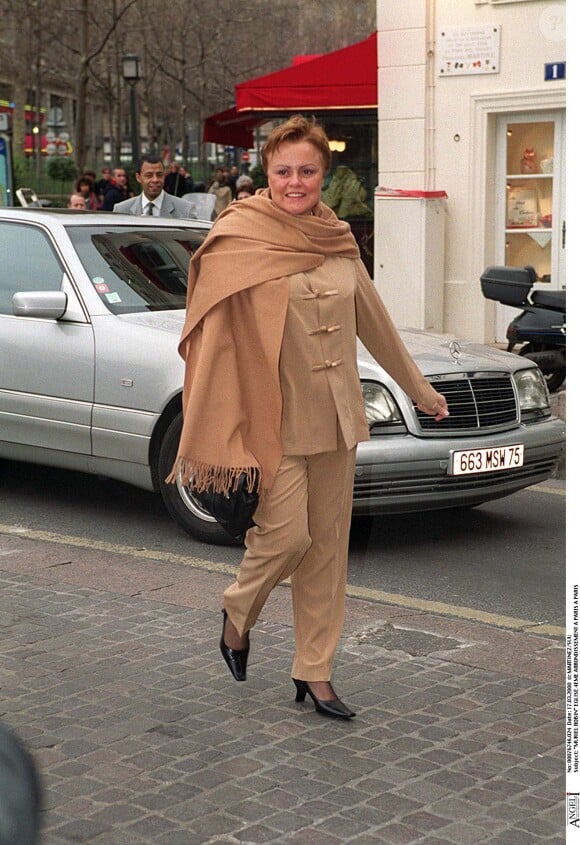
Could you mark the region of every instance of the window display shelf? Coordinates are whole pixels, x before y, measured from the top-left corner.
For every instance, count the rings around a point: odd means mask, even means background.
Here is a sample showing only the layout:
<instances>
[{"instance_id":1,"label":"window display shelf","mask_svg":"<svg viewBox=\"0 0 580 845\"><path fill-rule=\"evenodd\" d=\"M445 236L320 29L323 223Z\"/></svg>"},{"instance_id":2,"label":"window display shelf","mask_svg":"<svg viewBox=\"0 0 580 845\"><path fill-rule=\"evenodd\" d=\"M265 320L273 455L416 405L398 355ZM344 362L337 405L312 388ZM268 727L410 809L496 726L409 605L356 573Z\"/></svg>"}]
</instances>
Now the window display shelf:
<instances>
[{"instance_id":1,"label":"window display shelf","mask_svg":"<svg viewBox=\"0 0 580 845\"><path fill-rule=\"evenodd\" d=\"M544 227L530 227L508 226L505 230L506 233L513 234L521 234L542 233L551 235L553 229Z\"/></svg>"},{"instance_id":2,"label":"window display shelf","mask_svg":"<svg viewBox=\"0 0 580 845\"><path fill-rule=\"evenodd\" d=\"M507 174L506 179L509 180L523 180L546 179L553 179L553 173L534 173L528 174L514 173L512 174Z\"/></svg>"},{"instance_id":3,"label":"window display shelf","mask_svg":"<svg viewBox=\"0 0 580 845\"><path fill-rule=\"evenodd\" d=\"M511 241L515 243L519 243L525 249L523 239L516 237L514 241L514 236L524 235L531 239L542 251L551 244L552 238L552 230L545 228L521 228L516 227L512 228L506 228L505 232L506 236L506 245Z\"/></svg>"}]
</instances>

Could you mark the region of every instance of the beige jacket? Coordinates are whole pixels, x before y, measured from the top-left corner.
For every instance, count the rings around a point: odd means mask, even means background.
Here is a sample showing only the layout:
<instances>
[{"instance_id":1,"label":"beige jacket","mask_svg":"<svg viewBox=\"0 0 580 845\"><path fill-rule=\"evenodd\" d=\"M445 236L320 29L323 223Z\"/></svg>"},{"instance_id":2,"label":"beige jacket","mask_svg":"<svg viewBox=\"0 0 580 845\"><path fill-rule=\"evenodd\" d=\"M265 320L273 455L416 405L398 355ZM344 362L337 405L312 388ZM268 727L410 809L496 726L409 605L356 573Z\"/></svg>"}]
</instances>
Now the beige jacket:
<instances>
[{"instance_id":1,"label":"beige jacket","mask_svg":"<svg viewBox=\"0 0 580 845\"><path fill-rule=\"evenodd\" d=\"M339 419L348 448L369 437L356 366L356 333L360 335L371 353L413 399L434 407L438 395L423 377L406 350L366 272L349 226L321 203L310 217L290 215L274 205L266 191L239 203L230 204L191 261L186 320L178 349L187 363L183 395L184 424L176 462L168 480L174 480L177 472L196 491L213 485L217 491L231 489L243 471L262 490L270 490L283 453L283 438L295 424L287 417L283 424L284 407L288 411L290 385L306 383L297 355L307 340L318 338L316 350L302 360L310 378L335 368L335 375L326 373L323 392L327 408L334 402L330 418L335 430L334 441L324 433L319 442L334 443ZM318 303L310 313L306 335L298 333L286 349L287 314L290 297L290 278L302 274L311 274L305 295ZM301 426L308 415L310 432L328 424L316 389ZM326 303L342 301L338 313L327 326ZM339 294L330 294L334 282L329 280L336 270L341 274ZM293 421L298 425L302 400L299 393ZM318 450L316 434L309 449ZM341 330L328 330L331 325L341 323ZM299 432L292 448L303 439ZM320 279L327 289L321 295Z\"/></svg>"},{"instance_id":2,"label":"beige jacket","mask_svg":"<svg viewBox=\"0 0 580 845\"><path fill-rule=\"evenodd\" d=\"M377 360L413 399L424 395L426 382L404 349L375 287L357 262L341 257L328 256L321 267L290 277L289 298L280 358L280 378L283 400L282 423L282 447L285 454L313 454L337 449L338 428L348 449L369 436L357 365L357 335Z\"/></svg>"}]
</instances>

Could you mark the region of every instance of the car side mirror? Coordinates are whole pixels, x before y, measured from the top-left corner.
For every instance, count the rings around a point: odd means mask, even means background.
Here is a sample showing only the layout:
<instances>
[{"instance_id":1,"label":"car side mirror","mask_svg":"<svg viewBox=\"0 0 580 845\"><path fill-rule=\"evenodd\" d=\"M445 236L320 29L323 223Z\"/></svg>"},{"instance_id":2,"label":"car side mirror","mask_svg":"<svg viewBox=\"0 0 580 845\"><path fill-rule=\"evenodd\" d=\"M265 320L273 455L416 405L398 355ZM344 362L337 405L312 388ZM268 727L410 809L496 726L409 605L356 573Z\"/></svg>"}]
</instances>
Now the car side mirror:
<instances>
[{"instance_id":1,"label":"car side mirror","mask_svg":"<svg viewBox=\"0 0 580 845\"><path fill-rule=\"evenodd\" d=\"M24 291L15 293L12 298L12 311L15 316L39 318L59 320L63 317L66 311L68 301L66 293L62 291Z\"/></svg>"}]
</instances>

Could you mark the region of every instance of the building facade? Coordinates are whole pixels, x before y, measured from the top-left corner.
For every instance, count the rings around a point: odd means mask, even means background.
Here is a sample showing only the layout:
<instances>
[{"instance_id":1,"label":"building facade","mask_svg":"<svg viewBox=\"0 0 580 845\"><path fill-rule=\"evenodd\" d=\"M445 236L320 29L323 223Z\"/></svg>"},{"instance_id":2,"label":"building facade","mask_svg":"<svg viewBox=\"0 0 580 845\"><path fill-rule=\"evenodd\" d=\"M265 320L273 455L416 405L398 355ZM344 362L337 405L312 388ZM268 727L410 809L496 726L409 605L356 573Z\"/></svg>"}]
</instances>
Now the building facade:
<instances>
[{"instance_id":1,"label":"building facade","mask_svg":"<svg viewBox=\"0 0 580 845\"><path fill-rule=\"evenodd\" d=\"M375 198L375 282L398 324L449 332L484 342L505 340L505 330L516 310L484 300L478 279L488 264L533 265L546 289L565 289L565 200L566 46L565 3L552 0L377 0L379 113L379 185Z\"/></svg>"}]
</instances>

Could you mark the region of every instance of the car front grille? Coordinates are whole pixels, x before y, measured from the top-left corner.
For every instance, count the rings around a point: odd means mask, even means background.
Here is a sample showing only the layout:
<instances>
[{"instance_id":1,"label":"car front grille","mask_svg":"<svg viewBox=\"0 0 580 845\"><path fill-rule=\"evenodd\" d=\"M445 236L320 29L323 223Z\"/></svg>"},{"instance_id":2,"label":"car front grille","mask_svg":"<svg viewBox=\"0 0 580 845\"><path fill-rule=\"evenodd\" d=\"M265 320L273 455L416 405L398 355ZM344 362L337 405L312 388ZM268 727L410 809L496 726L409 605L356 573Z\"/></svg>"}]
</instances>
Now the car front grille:
<instances>
[{"instance_id":1,"label":"car front grille","mask_svg":"<svg viewBox=\"0 0 580 845\"><path fill-rule=\"evenodd\" d=\"M422 432L442 434L451 432L472 431L486 431L502 429L518 423L518 406L513 383L509 373L466 373L459 377L452 375L442 377L431 384L437 391L445 395L450 413L449 417L437 423L434 418L415 409Z\"/></svg>"}]
</instances>

